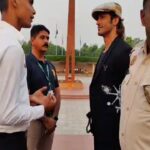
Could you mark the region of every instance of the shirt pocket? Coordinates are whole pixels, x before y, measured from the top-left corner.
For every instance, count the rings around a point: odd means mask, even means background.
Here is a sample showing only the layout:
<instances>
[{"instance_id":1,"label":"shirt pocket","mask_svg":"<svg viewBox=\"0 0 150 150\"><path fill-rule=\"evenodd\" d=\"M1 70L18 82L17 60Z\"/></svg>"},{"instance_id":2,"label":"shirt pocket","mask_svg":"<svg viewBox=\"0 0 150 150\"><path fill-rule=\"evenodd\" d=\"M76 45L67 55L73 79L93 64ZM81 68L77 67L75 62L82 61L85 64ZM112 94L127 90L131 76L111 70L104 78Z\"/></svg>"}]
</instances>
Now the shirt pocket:
<instances>
[{"instance_id":1,"label":"shirt pocket","mask_svg":"<svg viewBox=\"0 0 150 150\"><path fill-rule=\"evenodd\" d=\"M148 71L147 69L143 75L142 79L140 83L141 88L142 87L144 94L145 97L148 103L150 104L150 74L149 70Z\"/></svg>"},{"instance_id":2,"label":"shirt pocket","mask_svg":"<svg viewBox=\"0 0 150 150\"><path fill-rule=\"evenodd\" d=\"M145 85L147 86L143 86L144 94L148 103L150 104L150 85Z\"/></svg>"}]
</instances>

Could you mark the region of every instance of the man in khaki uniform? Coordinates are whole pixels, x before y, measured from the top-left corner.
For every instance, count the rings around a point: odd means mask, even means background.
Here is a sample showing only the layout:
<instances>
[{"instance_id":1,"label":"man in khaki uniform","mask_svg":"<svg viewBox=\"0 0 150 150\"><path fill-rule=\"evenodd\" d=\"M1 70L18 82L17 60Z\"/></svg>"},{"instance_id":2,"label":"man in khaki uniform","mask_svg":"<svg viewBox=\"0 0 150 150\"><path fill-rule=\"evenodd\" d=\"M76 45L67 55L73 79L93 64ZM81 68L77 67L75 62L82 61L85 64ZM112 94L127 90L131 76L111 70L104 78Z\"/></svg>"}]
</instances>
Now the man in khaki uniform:
<instances>
[{"instance_id":1,"label":"man in khaki uniform","mask_svg":"<svg viewBox=\"0 0 150 150\"><path fill-rule=\"evenodd\" d=\"M144 0L143 3L143 10L141 10L141 19L142 23L145 28L147 37L146 40L140 48L133 50L133 52L131 56L131 61L130 66L129 73L125 78L123 82L122 89L122 93L121 110L120 131L120 139L121 149L124 150L150 150L150 0Z\"/></svg>"}]
</instances>

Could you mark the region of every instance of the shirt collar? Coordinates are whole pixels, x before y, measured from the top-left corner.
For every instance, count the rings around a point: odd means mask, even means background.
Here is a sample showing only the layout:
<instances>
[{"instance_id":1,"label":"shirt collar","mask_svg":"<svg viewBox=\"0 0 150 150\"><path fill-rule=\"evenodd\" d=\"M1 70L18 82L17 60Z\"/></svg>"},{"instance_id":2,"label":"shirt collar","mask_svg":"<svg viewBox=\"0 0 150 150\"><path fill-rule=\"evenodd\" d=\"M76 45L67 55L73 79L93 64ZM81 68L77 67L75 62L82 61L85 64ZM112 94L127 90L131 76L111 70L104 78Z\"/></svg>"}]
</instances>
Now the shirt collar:
<instances>
[{"instance_id":1,"label":"shirt collar","mask_svg":"<svg viewBox=\"0 0 150 150\"><path fill-rule=\"evenodd\" d=\"M37 59L32 52L30 54L32 58L38 62L45 64L49 63L48 62L46 59L45 55L44 58L45 56L45 62L42 61Z\"/></svg>"},{"instance_id":2,"label":"shirt collar","mask_svg":"<svg viewBox=\"0 0 150 150\"><path fill-rule=\"evenodd\" d=\"M18 43L19 42L22 46L25 41L24 37L21 33L21 32L18 31L15 27L8 23L4 21L0 21L0 29L4 29L5 30L10 34L10 32L12 36L17 39Z\"/></svg>"}]
</instances>

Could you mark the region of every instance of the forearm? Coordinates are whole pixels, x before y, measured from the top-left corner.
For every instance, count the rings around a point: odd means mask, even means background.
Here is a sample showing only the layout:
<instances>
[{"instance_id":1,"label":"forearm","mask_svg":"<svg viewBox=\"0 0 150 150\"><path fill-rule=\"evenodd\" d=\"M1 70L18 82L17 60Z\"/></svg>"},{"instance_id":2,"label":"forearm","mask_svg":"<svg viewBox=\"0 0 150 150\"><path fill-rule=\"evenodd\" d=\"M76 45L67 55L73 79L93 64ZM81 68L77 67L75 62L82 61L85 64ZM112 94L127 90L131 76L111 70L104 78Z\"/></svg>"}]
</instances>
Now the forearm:
<instances>
[{"instance_id":1,"label":"forearm","mask_svg":"<svg viewBox=\"0 0 150 150\"><path fill-rule=\"evenodd\" d=\"M30 103L34 103L38 105L43 105L45 109L45 112L53 111L54 108L56 103L56 100L54 96L47 95L46 97L43 93L43 91L47 88L44 87L38 90L34 93L31 95L30 96Z\"/></svg>"},{"instance_id":2,"label":"forearm","mask_svg":"<svg viewBox=\"0 0 150 150\"><path fill-rule=\"evenodd\" d=\"M54 94L56 98L56 105L53 112L52 117L53 117L57 116L57 118L59 113L61 101L60 90L60 88L59 87L54 90Z\"/></svg>"},{"instance_id":3,"label":"forearm","mask_svg":"<svg viewBox=\"0 0 150 150\"><path fill-rule=\"evenodd\" d=\"M25 105L23 106L17 106L16 108L12 109L10 113L8 114L3 114L0 119L0 124L3 125L1 124L5 125L9 125L13 126L23 124L29 123L33 120L39 119L40 118L44 116L44 107L42 106L33 106L35 107Z\"/></svg>"},{"instance_id":4,"label":"forearm","mask_svg":"<svg viewBox=\"0 0 150 150\"><path fill-rule=\"evenodd\" d=\"M27 88L25 74L26 76L26 69L24 66L24 55L19 48L14 46L9 48L11 49L7 49L7 52L3 60L3 65L1 65L1 70L2 68L3 72L0 82L1 80L0 96L1 100L0 117L0 124L3 125L13 126L28 123L32 120L37 119L43 116L44 114L44 110L43 106L38 106L34 107L34 108L29 105L29 97Z\"/></svg>"}]
</instances>

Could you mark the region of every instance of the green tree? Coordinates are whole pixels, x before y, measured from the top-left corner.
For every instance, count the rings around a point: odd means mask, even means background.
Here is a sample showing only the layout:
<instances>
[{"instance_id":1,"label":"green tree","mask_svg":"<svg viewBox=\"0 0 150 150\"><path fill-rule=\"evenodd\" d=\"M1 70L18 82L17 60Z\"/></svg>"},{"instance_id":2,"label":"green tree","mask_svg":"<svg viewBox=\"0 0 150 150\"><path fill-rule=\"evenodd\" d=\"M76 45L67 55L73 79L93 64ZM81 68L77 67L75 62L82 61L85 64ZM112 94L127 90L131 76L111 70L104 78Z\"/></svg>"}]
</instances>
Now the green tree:
<instances>
[{"instance_id":1,"label":"green tree","mask_svg":"<svg viewBox=\"0 0 150 150\"><path fill-rule=\"evenodd\" d=\"M52 42L51 44L49 44L47 55L63 55L67 54L65 53L65 49L62 47L58 45L54 45Z\"/></svg>"},{"instance_id":2,"label":"green tree","mask_svg":"<svg viewBox=\"0 0 150 150\"><path fill-rule=\"evenodd\" d=\"M25 42L22 47L23 47L25 55L26 54L28 54L31 50L31 43L29 42Z\"/></svg>"},{"instance_id":3,"label":"green tree","mask_svg":"<svg viewBox=\"0 0 150 150\"><path fill-rule=\"evenodd\" d=\"M137 44L142 41L140 38L134 38L134 39L131 37L126 37L125 41L132 47L133 47Z\"/></svg>"},{"instance_id":4,"label":"green tree","mask_svg":"<svg viewBox=\"0 0 150 150\"><path fill-rule=\"evenodd\" d=\"M99 57L99 56L104 48L103 44L100 48L99 48L96 44L88 46L86 43L84 43L81 49L81 56L95 57Z\"/></svg>"}]
</instances>

